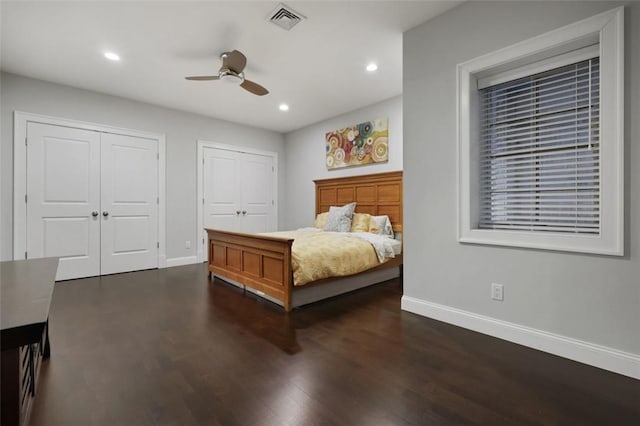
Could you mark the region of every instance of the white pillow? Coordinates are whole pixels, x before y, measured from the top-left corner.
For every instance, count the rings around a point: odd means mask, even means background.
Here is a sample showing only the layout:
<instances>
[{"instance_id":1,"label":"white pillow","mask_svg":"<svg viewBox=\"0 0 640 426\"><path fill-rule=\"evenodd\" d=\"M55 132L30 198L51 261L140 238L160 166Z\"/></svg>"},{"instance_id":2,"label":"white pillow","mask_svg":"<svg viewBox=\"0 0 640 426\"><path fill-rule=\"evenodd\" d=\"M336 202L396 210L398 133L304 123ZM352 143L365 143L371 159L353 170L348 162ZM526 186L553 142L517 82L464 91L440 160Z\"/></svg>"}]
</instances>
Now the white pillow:
<instances>
[{"instance_id":1,"label":"white pillow","mask_svg":"<svg viewBox=\"0 0 640 426\"><path fill-rule=\"evenodd\" d=\"M351 228L351 221L357 203L351 203L341 207L331 206L329 210L329 215L324 229L325 231L340 232L349 232Z\"/></svg>"},{"instance_id":2,"label":"white pillow","mask_svg":"<svg viewBox=\"0 0 640 426\"><path fill-rule=\"evenodd\" d=\"M371 216L372 225L374 225L370 228L370 232L374 232L378 234L378 235L389 236L390 238L394 238L394 234L392 226L389 217L386 215L379 216Z\"/></svg>"}]
</instances>

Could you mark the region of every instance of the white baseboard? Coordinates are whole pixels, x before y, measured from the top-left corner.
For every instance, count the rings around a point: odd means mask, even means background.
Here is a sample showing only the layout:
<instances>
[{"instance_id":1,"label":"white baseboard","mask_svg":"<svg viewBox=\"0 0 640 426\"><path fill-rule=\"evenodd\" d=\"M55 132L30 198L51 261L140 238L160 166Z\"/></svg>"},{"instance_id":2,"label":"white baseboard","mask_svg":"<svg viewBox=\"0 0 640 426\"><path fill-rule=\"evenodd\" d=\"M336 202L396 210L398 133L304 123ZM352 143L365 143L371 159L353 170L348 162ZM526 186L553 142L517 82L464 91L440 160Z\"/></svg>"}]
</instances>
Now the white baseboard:
<instances>
[{"instance_id":1,"label":"white baseboard","mask_svg":"<svg viewBox=\"0 0 640 426\"><path fill-rule=\"evenodd\" d=\"M465 328L556 355L640 380L640 356L603 346L512 323L439 304L403 295L401 305L403 310Z\"/></svg>"},{"instance_id":2,"label":"white baseboard","mask_svg":"<svg viewBox=\"0 0 640 426\"><path fill-rule=\"evenodd\" d=\"M166 259L165 266L166 267L172 267L193 264L198 263L197 256L186 256L188 257L170 258Z\"/></svg>"}]
</instances>

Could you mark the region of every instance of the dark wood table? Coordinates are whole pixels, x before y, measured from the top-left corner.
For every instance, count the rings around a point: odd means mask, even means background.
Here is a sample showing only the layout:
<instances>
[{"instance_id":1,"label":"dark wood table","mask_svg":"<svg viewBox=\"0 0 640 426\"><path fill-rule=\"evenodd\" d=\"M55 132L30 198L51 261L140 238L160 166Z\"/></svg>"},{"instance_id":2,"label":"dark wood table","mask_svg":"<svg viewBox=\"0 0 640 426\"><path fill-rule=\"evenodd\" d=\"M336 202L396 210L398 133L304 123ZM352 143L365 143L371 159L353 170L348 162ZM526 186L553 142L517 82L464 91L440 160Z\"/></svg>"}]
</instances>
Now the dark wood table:
<instances>
[{"instance_id":1,"label":"dark wood table","mask_svg":"<svg viewBox=\"0 0 640 426\"><path fill-rule=\"evenodd\" d=\"M50 351L48 331L48 316L58 264L58 258L44 258L40 259L0 262L0 304L1 392L1 425L22 425L28 423L32 400L35 394L38 373L41 361L48 358Z\"/></svg>"}]
</instances>

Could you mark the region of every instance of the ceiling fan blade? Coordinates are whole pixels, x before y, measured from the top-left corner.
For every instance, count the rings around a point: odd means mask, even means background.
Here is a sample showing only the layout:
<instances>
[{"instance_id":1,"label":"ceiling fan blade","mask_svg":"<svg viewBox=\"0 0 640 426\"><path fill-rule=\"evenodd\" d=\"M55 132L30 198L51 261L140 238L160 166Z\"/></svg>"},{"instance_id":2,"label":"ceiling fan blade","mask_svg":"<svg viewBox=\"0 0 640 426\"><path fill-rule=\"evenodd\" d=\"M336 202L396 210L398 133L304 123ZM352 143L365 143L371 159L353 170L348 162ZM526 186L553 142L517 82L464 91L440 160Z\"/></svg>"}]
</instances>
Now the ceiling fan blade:
<instances>
[{"instance_id":1,"label":"ceiling fan blade","mask_svg":"<svg viewBox=\"0 0 640 426\"><path fill-rule=\"evenodd\" d=\"M260 85L252 81L248 80L245 79L240 85L242 87L246 90L256 95L261 96L268 94L269 92L267 89Z\"/></svg>"},{"instance_id":2,"label":"ceiling fan blade","mask_svg":"<svg viewBox=\"0 0 640 426\"><path fill-rule=\"evenodd\" d=\"M219 76L215 75L217 76L199 76L185 77L185 79L195 81L203 81L218 80L219 78Z\"/></svg>"},{"instance_id":3,"label":"ceiling fan blade","mask_svg":"<svg viewBox=\"0 0 640 426\"><path fill-rule=\"evenodd\" d=\"M233 50L232 52L227 52L223 57L223 67L235 72L235 73L240 74L244 69L246 65L247 60L244 54L237 50Z\"/></svg>"}]
</instances>

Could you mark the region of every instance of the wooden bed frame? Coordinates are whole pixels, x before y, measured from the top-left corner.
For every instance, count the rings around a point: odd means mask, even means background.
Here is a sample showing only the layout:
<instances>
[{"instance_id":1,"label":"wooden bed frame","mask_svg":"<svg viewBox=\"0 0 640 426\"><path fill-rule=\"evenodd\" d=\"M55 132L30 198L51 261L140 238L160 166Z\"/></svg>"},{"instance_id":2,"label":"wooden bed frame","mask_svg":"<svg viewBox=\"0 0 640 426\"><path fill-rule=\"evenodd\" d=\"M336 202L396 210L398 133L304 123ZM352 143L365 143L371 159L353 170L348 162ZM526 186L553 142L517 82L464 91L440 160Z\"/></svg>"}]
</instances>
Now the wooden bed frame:
<instances>
[{"instance_id":1,"label":"wooden bed frame","mask_svg":"<svg viewBox=\"0 0 640 426\"><path fill-rule=\"evenodd\" d=\"M402 254L370 270L345 278L320 280L297 287L293 285L293 276L291 262L291 251L293 239L279 238L254 234L246 234L206 228L208 235L208 269L210 279L212 274L222 279L252 289L259 295L265 295L282 303L285 311L289 312L292 308L293 293L302 293L321 284L343 280L361 275L398 267L402 265ZM378 215L389 215L395 232L402 232L402 172L398 171L349 177L315 180L316 194L316 214L329 210L329 206L357 202L356 212ZM353 284L345 286L344 291L349 291L364 285ZM389 275L379 275L381 280L389 279Z\"/></svg>"}]
</instances>

